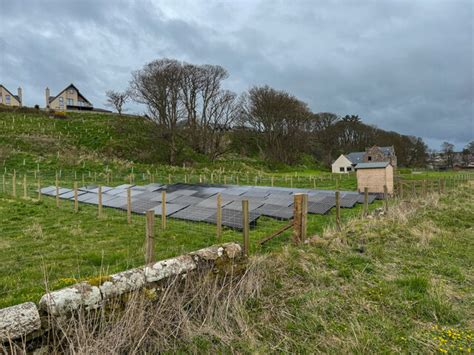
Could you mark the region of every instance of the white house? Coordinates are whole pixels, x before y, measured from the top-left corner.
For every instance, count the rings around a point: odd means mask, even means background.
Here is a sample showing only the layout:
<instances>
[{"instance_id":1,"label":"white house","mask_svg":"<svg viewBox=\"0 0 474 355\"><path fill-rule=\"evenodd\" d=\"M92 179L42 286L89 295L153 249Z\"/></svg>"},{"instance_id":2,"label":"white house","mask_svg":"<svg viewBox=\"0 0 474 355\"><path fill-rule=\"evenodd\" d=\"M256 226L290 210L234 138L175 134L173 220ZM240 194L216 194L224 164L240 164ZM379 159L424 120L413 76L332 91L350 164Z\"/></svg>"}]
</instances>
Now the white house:
<instances>
[{"instance_id":1,"label":"white house","mask_svg":"<svg viewBox=\"0 0 474 355\"><path fill-rule=\"evenodd\" d=\"M333 162L332 167L332 173L342 173L353 172L354 170L352 163L345 155L342 154Z\"/></svg>"}]
</instances>

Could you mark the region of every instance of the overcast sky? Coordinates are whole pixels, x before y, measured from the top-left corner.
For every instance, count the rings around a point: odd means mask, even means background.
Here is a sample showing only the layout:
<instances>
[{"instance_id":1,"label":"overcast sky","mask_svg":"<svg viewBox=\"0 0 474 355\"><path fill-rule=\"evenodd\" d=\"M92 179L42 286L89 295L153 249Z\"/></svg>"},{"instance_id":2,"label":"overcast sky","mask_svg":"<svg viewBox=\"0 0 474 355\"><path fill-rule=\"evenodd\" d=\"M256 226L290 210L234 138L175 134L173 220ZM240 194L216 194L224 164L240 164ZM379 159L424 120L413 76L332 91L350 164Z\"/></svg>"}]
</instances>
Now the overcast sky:
<instances>
[{"instance_id":1,"label":"overcast sky","mask_svg":"<svg viewBox=\"0 0 474 355\"><path fill-rule=\"evenodd\" d=\"M0 0L0 82L12 91L22 85L25 105L44 104L44 87L49 86L54 95L73 82L96 107L104 107L106 89L126 89L130 78L130 73L152 60L165 57L196 63L220 64L230 72L227 87L239 93L255 85L267 85L288 91L308 103L313 112L333 112L340 115L357 114L366 122L384 129L422 137L433 148L438 148L443 141L451 141L459 149L474 137L473 83L474 79L473 0L355 0L351 1L309 0L228 1L72 0Z\"/></svg>"}]
</instances>

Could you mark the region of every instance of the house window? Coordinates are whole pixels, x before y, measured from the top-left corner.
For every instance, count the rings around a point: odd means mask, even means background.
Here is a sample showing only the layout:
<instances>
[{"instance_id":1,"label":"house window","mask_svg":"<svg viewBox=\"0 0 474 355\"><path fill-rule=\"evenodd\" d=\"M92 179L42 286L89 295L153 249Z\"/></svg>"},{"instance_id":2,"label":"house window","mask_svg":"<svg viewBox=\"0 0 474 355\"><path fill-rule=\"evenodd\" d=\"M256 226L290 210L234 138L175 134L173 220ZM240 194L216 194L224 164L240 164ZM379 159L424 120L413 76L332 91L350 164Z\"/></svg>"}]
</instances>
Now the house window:
<instances>
[{"instance_id":1,"label":"house window","mask_svg":"<svg viewBox=\"0 0 474 355\"><path fill-rule=\"evenodd\" d=\"M0 95L0 104L2 104L3 100L1 92Z\"/></svg>"},{"instance_id":2,"label":"house window","mask_svg":"<svg viewBox=\"0 0 474 355\"><path fill-rule=\"evenodd\" d=\"M59 97L59 106L61 109L64 108L64 99L63 97Z\"/></svg>"},{"instance_id":3,"label":"house window","mask_svg":"<svg viewBox=\"0 0 474 355\"><path fill-rule=\"evenodd\" d=\"M344 172L345 171L344 167L340 167L340 172Z\"/></svg>"},{"instance_id":4,"label":"house window","mask_svg":"<svg viewBox=\"0 0 474 355\"><path fill-rule=\"evenodd\" d=\"M352 167L348 167L346 168L347 172L348 172L352 171Z\"/></svg>"},{"instance_id":5,"label":"house window","mask_svg":"<svg viewBox=\"0 0 474 355\"><path fill-rule=\"evenodd\" d=\"M372 159L372 157L370 156L368 156L368 161L371 161Z\"/></svg>"},{"instance_id":6,"label":"house window","mask_svg":"<svg viewBox=\"0 0 474 355\"><path fill-rule=\"evenodd\" d=\"M74 100L69 98L67 100L67 104L68 106L72 106L74 104Z\"/></svg>"},{"instance_id":7,"label":"house window","mask_svg":"<svg viewBox=\"0 0 474 355\"><path fill-rule=\"evenodd\" d=\"M10 101L11 99L10 95L6 95L5 97L5 101L6 105L10 105Z\"/></svg>"}]
</instances>

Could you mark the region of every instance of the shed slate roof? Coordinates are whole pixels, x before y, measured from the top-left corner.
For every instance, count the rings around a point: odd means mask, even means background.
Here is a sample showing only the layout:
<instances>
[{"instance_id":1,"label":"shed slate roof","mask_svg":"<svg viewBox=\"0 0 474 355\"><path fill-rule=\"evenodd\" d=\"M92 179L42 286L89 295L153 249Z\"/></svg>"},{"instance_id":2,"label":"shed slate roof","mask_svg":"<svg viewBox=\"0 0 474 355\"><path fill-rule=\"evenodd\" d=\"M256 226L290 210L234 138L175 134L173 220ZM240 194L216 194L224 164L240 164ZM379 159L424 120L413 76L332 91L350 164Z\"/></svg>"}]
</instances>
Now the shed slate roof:
<instances>
[{"instance_id":1,"label":"shed slate roof","mask_svg":"<svg viewBox=\"0 0 474 355\"><path fill-rule=\"evenodd\" d=\"M369 163L360 163L355 166L355 169L369 169L380 168L384 168L386 167L391 163L387 162L373 162Z\"/></svg>"}]
</instances>

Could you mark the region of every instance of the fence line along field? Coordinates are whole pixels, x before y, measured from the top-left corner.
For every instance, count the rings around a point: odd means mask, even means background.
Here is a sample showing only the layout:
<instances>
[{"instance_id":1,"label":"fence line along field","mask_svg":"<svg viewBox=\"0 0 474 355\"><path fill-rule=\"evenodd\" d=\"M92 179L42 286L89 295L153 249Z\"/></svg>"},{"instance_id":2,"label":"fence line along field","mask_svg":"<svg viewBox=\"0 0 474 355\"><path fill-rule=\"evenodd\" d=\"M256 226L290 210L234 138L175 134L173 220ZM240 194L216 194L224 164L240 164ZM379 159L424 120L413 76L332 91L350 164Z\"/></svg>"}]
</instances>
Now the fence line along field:
<instances>
[{"instance_id":1,"label":"fence line along field","mask_svg":"<svg viewBox=\"0 0 474 355\"><path fill-rule=\"evenodd\" d=\"M2 186L0 204L0 219L2 223L2 251L4 258L1 268L0 306L6 306L29 300L36 300L47 288L56 289L84 279L96 278L143 264L145 256L145 237L146 223L144 214L132 213L130 222L126 209L108 208L104 207L100 216L97 204L74 203L74 187L98 185L104 186L108 182L111 186L130 182L130 175L112 179L105 174L87 173L84 183L75 181L77 175L70 172L48 174L41 172L35 175L20 170L2 175ZM167 228L163 229L163 219L157 217L155 225L155 245L154 256L156 260L174 256L220 242L234 241L242 242L243 238L240 230L224 227L220 233L214 224L176 219L171 216L165 220ZM274 250L291 239L291 230L284 231L280 236L261 246L259 242L284 227L289 222L261 215L255 228L250 229L250 252ZM327 214L308 214L308 235L319 233L325 228L336 223L337 213L333 207ZM399 193L414 192L420 194L446 187L453 188L458 182L450 178L445 186L438 179L423 186L405 181ZM296 179L292 183L288 177L254 180L261 183L270 182L276 188L280 183L284 189L300 184L303 189L310 189L311 179ZM342 220L364 214L362 203L357 203L353 209L342 209ZM38 193L38 190L60 182L62 198L56 198L56 189L49 196ZM147 176L132 177L132 183L153 184ZM368 205L370 210L382 206L381 201ZM235 222L242 223L241 215L236 213ZM189 187L193 179L188 176L185 180ZM204 179L201 175L202 186L207 186ZM333 180L335 190L338 180ZM459 181L467 176L459 175ZM159 177L167 182L167 177ZM173 175L173 179L181 178Z\"/></svg>"}]
</instances>

